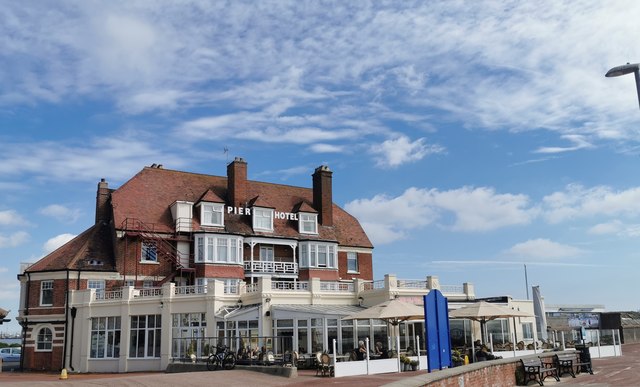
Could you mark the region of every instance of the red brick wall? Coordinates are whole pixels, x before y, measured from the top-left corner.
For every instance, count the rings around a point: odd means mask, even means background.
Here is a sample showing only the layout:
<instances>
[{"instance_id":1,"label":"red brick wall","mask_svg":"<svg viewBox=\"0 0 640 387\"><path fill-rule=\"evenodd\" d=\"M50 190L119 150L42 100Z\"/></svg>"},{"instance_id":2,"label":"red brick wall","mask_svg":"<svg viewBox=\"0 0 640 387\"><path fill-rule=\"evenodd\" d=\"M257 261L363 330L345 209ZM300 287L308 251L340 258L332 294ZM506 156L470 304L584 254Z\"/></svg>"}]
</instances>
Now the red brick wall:
<instances>
[{"instance_id":1,"label":"red brick wall","mask_svg":"<svg viewBox=\"0 0 640 387\"><path fill-rule=\"evenodd\" d=\"M61 370L63 366L63 356L64 350L63 346L64 325L59 324L53 326L53 346L51 351L41 352L35 350L38 331L34 331L33 327L28 328L27 333L26 347L23 348L24 364L24 368L28 370L34 370L57 371ZM51 325L46 327L51 329Z\"/></svg>"},{"instance_id":2,"label":"red brick wall","mask_svg":"<svg viewBox=\"0 0 640 387\"><path fill-rule=\"evenodd\" d=\"M116 262L116 269L122 274L124 274L131 279L136 276L150 276L159 277L159 281L173 272L173 264L167 259L162 258L161 254L158 254L158 263L140 263L141 241L137 238L124 237L117 240L115 248Z\"/></svg>"},{"instance_id":3,"label":"red brick wall","mask_svg":"<svg viewBox=\"0 0 640 387\"><path fill-rule=\"evenodd\" d=\"M343 279L347 279L356 278L367 280L373 280L372 254L368 253L357 253L358 261L358 274L352 273L347 273L347 252L339 252L338 255L339 272L339 276Z\"/></svg>"},{"instance_id":4,"label":"red brick wall","mask_svg":"<svg viewBox=\"0 0 640 387\"><path fill-rule=\"evenodd\" d=\"M40 307L41 283L43 281L37 280L32 280L29 285L29 296L28 305L30 310L30 314L39 315L43 315L64 313L64 308L66 301L65 295L66 287L66 279L60 279L56 280L53 280L53 306L49 307ZM46 308L44 309L36 309L38 308Z\"/></svg>"},{"instance_id":5,"label":"red brick wall","mask_svg":"<svg viewBox=\"0 0 640 387\"><path fill-rule=\"evenodd\" d=\"M324 281L336 281L339 279L338 272L335 270L310 269L301 269L299 272L299 280L304 280L302 281L308 280L311 278L318 278Z\"/></svg>"},{"instance_id":6,"label":"red brick wall","mask_svg":"<svg viewBox=\"0 0 640 387\"><path fill-rule=\"evenodd\" d=\"M195 264L196 273L196 277L200 278L204 277L209 278L234 278L245 279L243 266L235 265L211 264Z\"/></svg>"}]
</instances>

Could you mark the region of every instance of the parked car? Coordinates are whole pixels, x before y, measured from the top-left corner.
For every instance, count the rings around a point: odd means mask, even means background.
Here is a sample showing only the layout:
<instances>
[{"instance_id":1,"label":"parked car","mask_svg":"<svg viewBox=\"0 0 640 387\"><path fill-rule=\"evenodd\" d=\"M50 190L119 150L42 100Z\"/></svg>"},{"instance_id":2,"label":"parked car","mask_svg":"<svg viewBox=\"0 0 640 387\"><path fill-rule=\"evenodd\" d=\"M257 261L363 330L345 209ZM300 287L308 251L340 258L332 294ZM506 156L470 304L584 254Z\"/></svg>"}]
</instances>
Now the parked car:
<instances>
[{"instance_id":1,"label":"parked car","mask_svg":"<svg viewBox=\"0 0 640 387\"><path fill-rule=\"evenodd\" d=\"M0 348L0 359L1 357L3 362L11 362L20 361L21 349L21 347L8 347L4 348Z\"/></svg>"}]
</instances>

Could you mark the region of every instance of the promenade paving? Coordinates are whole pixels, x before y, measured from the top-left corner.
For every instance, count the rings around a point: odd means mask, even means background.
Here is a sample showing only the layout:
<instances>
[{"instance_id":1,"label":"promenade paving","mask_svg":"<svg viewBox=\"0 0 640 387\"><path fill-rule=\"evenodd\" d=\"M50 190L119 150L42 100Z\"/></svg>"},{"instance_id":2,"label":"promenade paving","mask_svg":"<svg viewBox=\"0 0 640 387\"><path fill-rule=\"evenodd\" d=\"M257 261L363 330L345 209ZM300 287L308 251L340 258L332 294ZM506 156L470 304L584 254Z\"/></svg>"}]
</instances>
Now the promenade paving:
<instances>
[{"instance_id":1,"label":"promenade paving","mask_svg":"<svg viewBox=\"0 0 640 387\"><path fill-rule=\"evenodd\" d=\"M315 376L315 371L300 369L298 378L285 378L246 370L236 369L229 371L197 372L176 374L154 373L116 374L69 374L67 380L59 380L59 374L8 372L0 373L0 386L32 386L36 387L49 386L123 386L147 387L200 386L260 386L264 387L275 386L304 387L321 386L385 386L404 387L423 386L425 378L426 370L368 376L361 376L338 378L324 378ZM581 373L574 379L567 375L563 376L560 382L550 379L545 380L545 386L561 385L566 386L587 386L598 387L621 386L640 386L640 343L638 344L624 344L622 356L602 359L593 359L594 375Z\"/></svg>"}]
</instances>

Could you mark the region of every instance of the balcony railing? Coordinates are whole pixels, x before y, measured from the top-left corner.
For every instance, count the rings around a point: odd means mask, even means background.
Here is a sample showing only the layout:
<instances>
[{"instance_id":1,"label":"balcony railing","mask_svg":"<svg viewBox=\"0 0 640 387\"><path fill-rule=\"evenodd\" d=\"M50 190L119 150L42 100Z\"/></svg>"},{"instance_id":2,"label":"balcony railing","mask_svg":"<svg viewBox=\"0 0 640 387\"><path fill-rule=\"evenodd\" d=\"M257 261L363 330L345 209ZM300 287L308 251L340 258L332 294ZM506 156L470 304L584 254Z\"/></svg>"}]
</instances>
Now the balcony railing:
<instances>
[{"instance_id":1,"label":"balcony railing","mask_svg":"<svg viewBox=\"0 0 640 387\"><path fill-rule=\"evenodd\" d=\"M324 281L320 283L320 290L324 292L354 292L354 286L353 282L349 283L341 282L336 282Z\"/></svg>"},{"instance_id":2,"label":"balcony railing","mask_svg":"<svg viewBox=\"0 0 640 387\"><path fill-rule=\"evenodd\" d=\"M95 295L95 300L117 300L122 299L122 290L108 291L100 290L96 290Z\"/></svg>"},{"instance_id":3,"label":"balcony railing","mask_svg":"<svg viewBox=\"0 0 640 387\"><path fill-rule=\"evenodd\" d=\"M464 286L460 285L440 285L440 290L442 293L453 294L464 294Z\"/></svg>"},{"instance_id":4,"label":"balcony railing","mask_svg":"<svg viewBox=\"0 0 640 387\"><path fill-rule=\"evenodd\" d=\"M244 264L244 268L247 273L260 274L269 274L292 275L298 275L298 264L294 262L287 262L265 261L246 261Z\"/></svg>"},{"instance_id":5,"label":"balcony railing","mask_svg":"<svg viewBox=\"0 0 640 387\"><path fill-rule=\"evenodd\" d=\"M141 298L146 297L150 297L161 296L163 293L162 288L144 288L140 289L135 289L134 292L134 297Z\"/></svg>"},{"instance_id":6,"label":"balcony railing","mask_svg":"<svg viewBox=\"0 0 640 387\"><path fill-rule=\"evenodd\" d=\"M309 291L309 282L301 282L279 281L272 281L272 290L301 291Z\"/></svg>"},{"instance_id":7,"label":"balcony railing","mask_svg":"<svg viewBox=\"0 0 640 387\"><path fill-rule=\"evenodd\" d=\"M201 294L205 294L206 292L206 286L202 285L196 285L192 286L176 286L174 289L174 294L179 295Z\"/></svg>"},{"instance_id":8,"label":"balcony railing","mask_svg":"<svg viewBox=\"0 0 640 387\"><path fill-rule=\"evenodd\" d=\"M423 289L427 289L427 281L423 280L397 280L397 287L400 288Z\"/></svg>"}]
</instances>

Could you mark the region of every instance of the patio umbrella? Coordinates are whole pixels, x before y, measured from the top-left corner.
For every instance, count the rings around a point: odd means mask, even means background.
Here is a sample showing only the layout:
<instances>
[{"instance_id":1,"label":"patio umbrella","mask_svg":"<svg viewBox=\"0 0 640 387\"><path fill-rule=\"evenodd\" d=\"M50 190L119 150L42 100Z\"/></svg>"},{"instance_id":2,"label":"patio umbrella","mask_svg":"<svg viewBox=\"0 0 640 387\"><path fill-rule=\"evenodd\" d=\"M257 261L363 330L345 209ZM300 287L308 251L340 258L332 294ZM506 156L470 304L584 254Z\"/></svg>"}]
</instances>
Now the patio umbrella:
<instances>
[{"instance_id":1,"label":"patio umbrella","mask_svg":"<svg viewBox=\"0 0 640 387\"><path fill-rule=\"evenodd\" d=\"M392 299L347 316L341 319L344 320L369 319L381 319L395 326L399 324L400 322L408 320L424 319L424 311L423 307L413 304L401 301L397 299Z\"/></svg>"},{"instance_id":2,"label":"patio umbrella","mask_svg":"<svg viewBox=\"0 0 640 387\"><path fill-rule=\"evenodd\" d=\"M484 325L488 321L499 318L527 317L531 317L535 315L529 313L494 304L483 301L475 303L450 312L449 315L450 318L465 318L481 322L481 332Z\"/></svg>"},{"instance_id":3,"label":"patio umbrella","mask_svg":"<svg viewBox=\"0 0 640 387\"><path fill-rule=\"evenodd\" d=\"M392 299L347 316L342 318L342 320L373 319L380 319L385 321L395 327L397 328L392 330L393 334L391 336L399 337L399 323L408 320L425 320L424 307L401 301L398 299Z\"/></svg>"}]
</instances>

